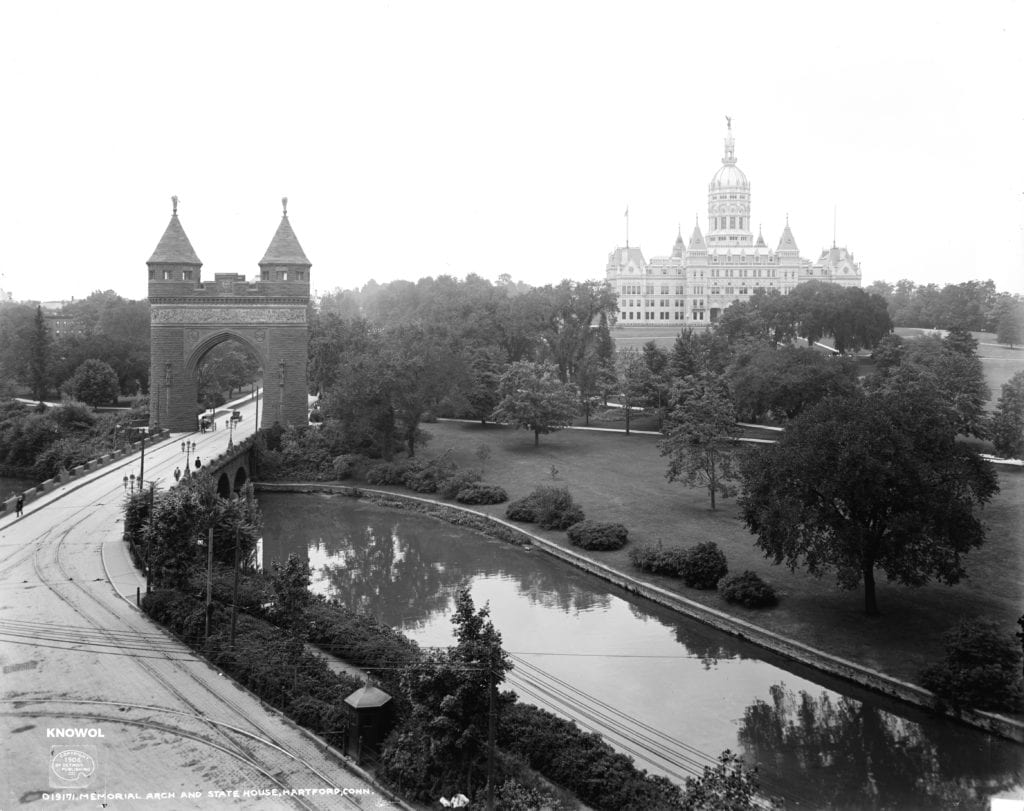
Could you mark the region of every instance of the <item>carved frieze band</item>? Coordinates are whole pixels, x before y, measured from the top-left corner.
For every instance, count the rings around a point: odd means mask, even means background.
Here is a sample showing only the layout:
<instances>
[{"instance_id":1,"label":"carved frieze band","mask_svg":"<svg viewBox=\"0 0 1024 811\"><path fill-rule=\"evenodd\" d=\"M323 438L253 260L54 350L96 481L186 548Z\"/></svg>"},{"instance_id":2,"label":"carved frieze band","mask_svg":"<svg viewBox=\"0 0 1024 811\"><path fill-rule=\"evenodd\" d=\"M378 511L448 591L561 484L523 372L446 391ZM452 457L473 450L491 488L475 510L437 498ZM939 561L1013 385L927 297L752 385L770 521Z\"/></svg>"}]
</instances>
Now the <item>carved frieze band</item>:
<instances>
[{"instance_id":1,"label":"carved frieze band","mask_svg":"<svg viewBox=\"0 0 1024 811\"><path fill-rule=\"evenodd\" d=\"M151 314L153 324L305 324L307 319L307 310L302 307L271 307L253 308L231 307L169 307L153 306Z\"/></svg>"}]
</instances>

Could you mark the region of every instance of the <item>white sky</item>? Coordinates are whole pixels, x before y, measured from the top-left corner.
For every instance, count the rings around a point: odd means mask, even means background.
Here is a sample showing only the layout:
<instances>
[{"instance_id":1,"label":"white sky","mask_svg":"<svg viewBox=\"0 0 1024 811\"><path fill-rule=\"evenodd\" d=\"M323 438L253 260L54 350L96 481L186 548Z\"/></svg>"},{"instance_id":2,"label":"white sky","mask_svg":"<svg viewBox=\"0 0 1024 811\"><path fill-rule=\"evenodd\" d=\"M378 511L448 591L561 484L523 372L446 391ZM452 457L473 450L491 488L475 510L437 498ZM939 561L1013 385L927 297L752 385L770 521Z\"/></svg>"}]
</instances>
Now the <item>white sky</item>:
<instances>
[{"instance_id":1,"label":"white sky","mask_svg":"<svg viewBox=\"0 0 1024 811\"><path fill-rule=\"evenodd\" d=\"M179 216L208 274L237 271L252 277L280 219L280 197L288 195L290 220L312 264L317 291L443 273L511 276L532 283L603 277L608 253L625 239L624 208L630 208L630 241L648 256L669 254L680 222L687 239L697 213L706 234L707 182L720 165L726 115L732 115L738 164L752 183L752 219L774 248L788 214L801 254L812 259L832 242L833 206L838 208L838 243L853 250L868 283L878 279L944 283L993 278L1001 290L1024 292L1024 10L1023 2L710 2L324 3L178 2L10 2L0 5L0 64L5 124L0 179L0 216L4 237L1 287L20 299L60 299L110 288L131 299L146 296L146 263L170 218L172 193L181 197Z\"/></svg>"}]
</instances>

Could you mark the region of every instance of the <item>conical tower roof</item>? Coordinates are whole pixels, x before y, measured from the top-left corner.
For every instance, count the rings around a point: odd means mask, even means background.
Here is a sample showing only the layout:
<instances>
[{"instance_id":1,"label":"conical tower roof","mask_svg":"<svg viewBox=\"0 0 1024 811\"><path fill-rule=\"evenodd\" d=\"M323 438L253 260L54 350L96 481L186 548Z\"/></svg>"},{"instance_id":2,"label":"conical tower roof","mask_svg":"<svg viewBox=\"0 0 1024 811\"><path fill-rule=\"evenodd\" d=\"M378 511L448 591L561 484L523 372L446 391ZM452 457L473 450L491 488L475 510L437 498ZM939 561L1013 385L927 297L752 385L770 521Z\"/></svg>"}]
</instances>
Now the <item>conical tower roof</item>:
<instances>
[{"instance_id":1,"label":"conical tower roof","mask_svg":"<svg viewBox=\"0 0 1024 811\"><path fill-rule=\"evenodd\" d=\"M798 251L787 217L787 221L776 252L783 251Z\"/></svg>"},{"instance_id":2,"label":"conical tower roof","mask_svg":"<svg viewBox=\"0 0 1024 811\"><path fill-rule=\"evenodd\" d=\"M674 257L682 257L685 248L685 244L681 235L681 225L677 234L677 239L674 244L672 255Z\"/></svg>"},{"instance_id":3,"label":"conical tower roof","mask_svg":"<svg viewBox=\"0 0 1024 811\"><path fill-rule=\"evenodd\" d=\"M759 225L759 231L757 240L755 244L755 247L767 248L767 245L763 237L763 234Z\"/></svg>"},{"instance_id":4,"label":"conical tower roof","mask_svg":"<svg viewBox=\"0 0 1024 811\"><path fill-rule=\"evenodd\" d=\"M688 249L692 251L699 250L706 250L706 244L700 229L699 227L699 223L695 223L694 229L690 239Z\"/></svg>"},{"instance_id":5,"label":"conical tower roof","mask_svg":"<svg viewBox=\"0 0 1024 811\"><path fill-rule=\"evenodd\" d=\"M177 213L177 198L173 197L172 217L152 256L147 263L164 263L201 265L202 263L195 252L179 220Z\"/></svg>"},{"instance_id":6,"label":"conical tower roof","mask_svg":"<svg viewBox=\"0 0 1024 811\"><path fill-rule=\"evenodd\" d=\"M269 264L282 265L282 264L311 266L290 224L287 214L287 197L283 201L284 211L281 222L262 260L259 265Z\"/></svg>"}]
</instances>

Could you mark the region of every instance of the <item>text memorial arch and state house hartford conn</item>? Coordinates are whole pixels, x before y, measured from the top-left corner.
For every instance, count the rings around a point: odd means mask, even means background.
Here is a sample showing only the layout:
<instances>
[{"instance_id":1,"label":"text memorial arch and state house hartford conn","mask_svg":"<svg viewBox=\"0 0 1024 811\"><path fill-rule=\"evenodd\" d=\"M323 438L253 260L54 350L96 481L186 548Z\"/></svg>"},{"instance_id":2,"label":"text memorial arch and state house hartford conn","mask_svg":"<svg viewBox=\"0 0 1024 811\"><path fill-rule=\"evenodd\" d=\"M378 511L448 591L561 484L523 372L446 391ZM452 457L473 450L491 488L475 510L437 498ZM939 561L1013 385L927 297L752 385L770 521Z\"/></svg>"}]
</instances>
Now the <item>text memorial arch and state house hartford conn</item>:
<instances>
[{"instance_id":1,"label":"text memorial arch and state house hartford conn","mask_svg":"<svg viewBox=\"0 0 1024 811\"><path fill-rule=\"evenodd\" d=\"M670 256L658 256L646 261L640 249L627 245L610 252L606 272L607 280L618 295L617 327L704 326L714 322L731 303L748 300L757 288L787 294L798 284L813 280L836 283L845 286L861 286L861 268L847 248L831 246L814 263L800 256L788 219L775 251L768 247L759 229L756 241L751 230L751 189L745 173L737 167L731 124L729 120L722 164L709 182L707 238L697 222L687 244L680 230Z\"/></svg>"},{"instance_id":2,"label":"text memorial arch and state house hartford conn","mask_svg":"<svg viewBox=\"0 0 1024 811\"><path fill-rule=\"evenodd\" d=\"M150 423L176 431L195 431L197 424L197 369L205 354L219 343L233 339L245 346L259 361L264 386L260 422L264 426L308 423L307 379L308 317L311 267L288 220L286 198L281 222L259 266L259 280L249 281L240 273L216 273L212 282L201 281L201 264L178 218L176 197L170 222L148 264L148 296L151 307Z\"/></svg>"}]
</instances>

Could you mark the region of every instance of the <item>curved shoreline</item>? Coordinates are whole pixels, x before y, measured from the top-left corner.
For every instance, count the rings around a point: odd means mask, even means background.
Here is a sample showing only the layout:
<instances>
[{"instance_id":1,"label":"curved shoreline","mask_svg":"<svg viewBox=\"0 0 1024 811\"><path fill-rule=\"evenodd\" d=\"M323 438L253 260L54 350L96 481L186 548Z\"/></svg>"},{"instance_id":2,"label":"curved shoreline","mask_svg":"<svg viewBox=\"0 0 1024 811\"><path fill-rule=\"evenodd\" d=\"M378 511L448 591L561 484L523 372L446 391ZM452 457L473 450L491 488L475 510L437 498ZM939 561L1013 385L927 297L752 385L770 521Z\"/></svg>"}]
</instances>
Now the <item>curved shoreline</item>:
<instances>
[{"instance_id":1,"label":"curved shoreline","mask_svg":"<svg viewBox=\"0 0 1024 811\"><path fill-rule=\"evenodd\" d=\"M565 548L508 521L471 508L390 490L335 484L307 483L256 483L256 491L277 492L322 493L366 500L377 505L423 513L510 543L535 546L546 553L628 591L736 637L748 641L807 666L935 713L933 693L921 687L830 654L638 579ZM1024 743L1024 722L994 713L972 710L965 710L958 714L946 712L947 717L1018 743Z\"/></svg>"}]
</instances>

